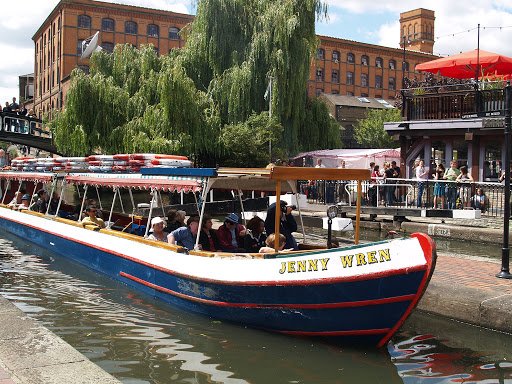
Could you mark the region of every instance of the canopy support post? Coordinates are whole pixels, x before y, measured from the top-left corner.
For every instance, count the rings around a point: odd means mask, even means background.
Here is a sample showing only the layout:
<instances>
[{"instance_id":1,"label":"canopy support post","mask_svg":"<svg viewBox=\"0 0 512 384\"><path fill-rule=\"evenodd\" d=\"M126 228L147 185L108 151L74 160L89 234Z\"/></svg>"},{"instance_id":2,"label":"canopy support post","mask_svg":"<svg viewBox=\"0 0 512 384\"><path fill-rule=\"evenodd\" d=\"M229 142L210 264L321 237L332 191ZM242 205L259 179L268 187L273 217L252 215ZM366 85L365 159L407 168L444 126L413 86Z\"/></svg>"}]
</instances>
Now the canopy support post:
<instances>
[{"instance_id":1,"label":"canopy support post","mask_svg":"<svg viewBox=\"0 0 512 384\"><path fill-rule=\"evenodd\" d=\"M78 222L80 222L82 218L82 214L84 210L84 207L86 199L88 188L89 185L86 184L84 188L84 193L82 201L80 210L78 214Z\"/></svg>"},{"instance_id":2,"label":"canopy support post","mask_svg":"<svg viewBox=\"0 0 512 384\"><path fill-rule=\"evenodd\" d=\"M197 249L199 243L200 235L202 231L202 226L204 217L204 213L206 204L206 199L208 195L208 188L205 188L202 192L202 204L200 212L198 228L198 231L196 237L195 245L194 249Z\"/></svg>"},{"instance_id":3,"label":"canopy support post","mask_svg":"<svg viewBox=\"0 0 512 384\"><path fill-rule=\"evenodd\" d=\"M280 205L281 185L281 181L277 179L276 184L276 196L275 217L275 229L274 233L275 237L274 242L274 248L275 252L279 252L279 246L280 228L281 212Z\"/></svg>"},{"instance_id":4,"label":"canopy support post","mask_svg":"<svg viewBox=\"0 0 512 384\"><path fill-rule=\"evenodd\" d=\"M98 202L100 210L103 210L102 204L99 192L98 186L95 186L96 191L98 200Z\"/></svg>"},{"instance_id":5,"label":"canopy support post","mask_svg":"<svg viewBox=\"0 0 512 384\"><path fill-rule=\"evenodd\" d=\"M129 193L130 199L132 206L132 214L135 210L135 205L133 195L131 188L128 189Z\"/></svg>"},{"instance_id":6,"label":"canopy support post","mask_svg":"<svg viewBox=\"0 0 512 384\"><path fill-rule=\"evenodd\" d=\"M239 201L244 224L245 225L247 224L245 214L244 207L242 199L242 193L241 189L240 189L237 184L238 191Z\"/></svg>"},{"instance_id":7,"label":"canopy support post","mask_svg":"<svg viewBox=\"0 0 512 384\"><path fill-rule=\"evenodd\" d=\"M61 192L60 192L58 205L57 205L54 217L57 217L58 215L59 210L63 199L63 195L65 186L65 180L63 180L62 183ZM51 198L50 201L51 203Z\"/></svg>"},{"instance_id":8,"label":"canopy support post","mask_svg":"<svg viewBox=\"0 0 512 384\"><path fill-rule=\"evenodd\" d=\"M124 214L126 213L124 207L121 196L121 189L118 188L119 194L119 200L122 212Z\"/></svg>"},{"instance_id":9,"label":"canopy support post","mask_svg":"<svg viewBox=\"0 0 512 384\"><path fill-rule=\"evenodd\" d=\"M29 202L29 210L32 207L33 203L34 196L36 191L37 191L37 187L39 183L40 182L36 182L35 184L33 193L31 194L31 198Z\"/></svg>"},{"instance_id":10,"label":"canopy support post","mask_svg":"<svg viewBox=\"0 0 512 384\"><path fill-rule=\"evenodd\" d=\"M3 205L7 194L8 189L9 191L11 180L7 180L7 181L4 193L2 197L1 205L2 203Z\"/></svg>"},{"instance_id":11,"label":"canopy support post","mask_svg":"<svg viewBox=\"0 0 512 384\"><path fill-rule=\"evenodd\" d=\"M48 215L49 211L50 205L49 203L57 186L58 181L57 178L55 178L52 184L52 187L50 195L50 200L48 201L47 208L45 214ZM64 180L61 181L64 182Z\"/></svg>"},{"instance_id":12,"label":"canopy support post","mask_svg":"<svg viewBox=\"0 0 512 384\"><path fill-rule=\"evenodd\" d=\"M165 216L165 211L162 198L161 195L161 194L160 190L156 191L158 192L158 198L160 202L162 211L162 215L164 219L166 215Z\"/></svg>"},{"instance_id":13,"label":"canopy support post","mask_svg":"<svg viewBox=\"0 0 512 384\"><path fill-rule=\"evenodd\" d=\"M355 239L355 245L359 244L360 229L359 227L360 223L361 205L362 185L362 181L358 179L357 184L357 193L356 214L356 218Z\"/></svg>"},{"instance_id":14,"label":"canopy support post","mask_svg":"<svg viewBox=\"0 0 512 384\"><path fill-rule=\"evenodd\" d=\"M116 199L119 189L118 187L114 187L114 194L112 204L110 211L108 220L108 224L107 229L110 229L111 227L111 221L115 204Z\"/></svg>"},{"instance_id":15,"label":"canopy support post","mask_svg":"<svg viewBox=\"0 0 512 384\"><path fill-rule=\"evenodd\" d=\"M151 191L152 198L151 200L149 214L147 224L146 226L144 238L147 238L151 223L152 214L153 208L153 206L155 202L156 191L152 188Z\"/></svg>"},{"instance_id":16,"label":"canopy support post","mask_svg":"<svg viewBox=\"0 0 512 384\"><path fill-rule=\"evenodd\" d=\"M301 210L299 202L299 196L298 192L295 192L295 194L299 216L303 238L303 243L306 243L305 230L303 222L303 218L301 212Z\"/></svg>"},{"instance_id":17,"label":"canopy support post","mask_svg":"<svg viewBox=\"0 0 512 384\"><path fill-rule=\"evenodd\" d=\"M197 197L196 192L193 192L196 208L196 209L198 213L199 214L200 214L200 210L198 201Z\"/></svg>"}]
</instances>

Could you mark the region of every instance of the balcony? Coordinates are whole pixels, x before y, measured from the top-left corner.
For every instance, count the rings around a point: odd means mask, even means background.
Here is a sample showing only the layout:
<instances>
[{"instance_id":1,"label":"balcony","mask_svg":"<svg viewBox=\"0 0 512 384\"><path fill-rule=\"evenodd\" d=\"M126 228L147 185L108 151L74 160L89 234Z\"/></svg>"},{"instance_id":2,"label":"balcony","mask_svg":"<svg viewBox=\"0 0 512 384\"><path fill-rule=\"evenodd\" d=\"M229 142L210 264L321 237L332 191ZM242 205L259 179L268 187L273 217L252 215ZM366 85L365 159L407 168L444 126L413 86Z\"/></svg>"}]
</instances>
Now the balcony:
<instances>
[{"instance_id":1,"label":"balcony","mask_svg":"<svg viewBox=\"0 0 512 384\"><path fill-rule=\"evenodd\" d=\"M504 100L504 93L500 83L480 83L485 85L488 89L478 89L475 84L465 84L401 90L403 101L404 101L402 111L403 120L409 121L422 120L467 119L473 118L497 116L504 116L505 105Z\"/></svg>"}]
</instances>

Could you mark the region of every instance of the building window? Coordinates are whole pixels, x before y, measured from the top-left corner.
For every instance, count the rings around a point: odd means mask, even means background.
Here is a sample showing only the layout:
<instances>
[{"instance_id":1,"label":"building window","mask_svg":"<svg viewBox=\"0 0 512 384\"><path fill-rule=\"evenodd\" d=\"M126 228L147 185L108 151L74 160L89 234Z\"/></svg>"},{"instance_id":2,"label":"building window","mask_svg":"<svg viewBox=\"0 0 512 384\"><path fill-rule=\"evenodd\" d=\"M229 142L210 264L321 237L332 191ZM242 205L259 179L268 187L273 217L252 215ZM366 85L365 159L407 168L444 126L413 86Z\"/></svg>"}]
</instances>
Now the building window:
<instances>
[{"instance_id":1,"label":"building window","mask_svg":"<svg viewBox=\"0 0 512 384\"><path fill-rule=\"evenodd\" d=\"M388 81L388 89L391 90L395 90L396 88L395 78L394 77L390 77Z\"/></svg>"},{"instance_id":2,"label":"building window","mask_svg":"<svg viewBox=\"0 0 512 384\"><path fill-rule=\"evenodd\" d=\"M331 92L331 94L336 95L340 94L339 93L339 91L335 89L334 88Z\"/></svg>"},{"instance_id":3,"label":"building window","mask_svg":"<svg viewBox=\"0 0 512 384\"><path fill-rule=\"evenodd\" d=\"M154 24L149 24L147 27L147 34L149 37L153 37L158 38L159 36L159 26Z\"/></svg>"},{"instance_id":4,"label":"building window","mask_svg":"<svg viewBox=\"0 0 512 384\"><path fill-rule=\"evenodd\" d=\"M78 28L83 28L90 29L91 27L91 17L87 15L79 15L78 18Z\"/></svg>"},{"instance_id":5,"label":"building window","mask_svg":"<svg viewBox=\"0 0 512 384\"><path fill-rule=\"evenodd\" d=\"M102 42L101 46L103 50L104 50L109 53L113 53L114 48L114 44L110 42Z\"/></svg>"},{"instance_id":6,"label":"building window","mask_svg":"<svg viewBox=\"0 0 512 384\"><path fill-rule=\"evenodd\" d=\"M81 56L83 51L82 52L82 48L84 40L78 40L77 45L77 56Z\"/></svg>"},{"instance_id":7,"label":"building window","mask_svg":"<svg viewBox=\"0 0 512 384\"><path fill-rule=\"evenodd\" d=\"M317 97L321 95L320 94L324 92L324 90L320 88L317 88L316 91L316 95Z\"/></svg>"},{"instance_id":8,"label":"building window","mask_svg":"<svg viewBox=\"0 0 512 384\"><path fill-rule=\"evenodd\" d=\"M102 31L109 32L114 32L115 28L115 22L113 19L109 18L103 18L102 21Z\"/></svg>"},{"instance_id":9,"label":"building window","mask_svg":"<svg viewBox=\"0 0 512 384\"><path fill-rule=\"evenodd\" d=\"M347 91L347 96L354 96L354 92L350 91Z\"/></svg>"},{"instance_id":10,"label":"building window","mask_svg":"<svg viewBox=\"0 0 512 384\"><path fill-rule=\"evenodd\" d=\"M85 73L85 74L89 74L89 66L85 65L80 65L77 67Z\"/></svg>"},{"instance_id":11,"label":"building window","mask_svg":"<svg viewBox=\"0 0 512 384\"><path fill-rule=\"evenodd\" d=\"M336 51L336 50L332 52L332 59L335 63L339 63L340 55L339 51Z\"/></svg>"},{"instance_id":12,"label":"building window","mask_svg":"<svg viewBox=\"0 0 512 384\"><path fill-rule=\"evenodd\" d=\"M363 98L367 98L368 96L368 94L366 93L361 93L361 97ZM367 101L362 101L365 102L369 102L369 100L365 100Z\"/></svg>"},{"instance_id":13,"label":"building window","mask_svg":"<svg viewBox=\"0 0 512 384\"><path fill-rule=\"evenodd\" d=\"M354 85L354 73L352 72L347 72L346 80L346 84L349 85Z\"/></svg>"},{"instance_id":14,"label":"building window","mask_svg":"<svg viewBox=\"0 0 512 384\"><path fill-rule=\"evenodd\" d=\"M316 71L316 80L319 81L324 81L324 74L323 69L319 68L317 68Z\"/></svg>"},{"instance_id":15,"label":"building window","mask_svg":"<svg viewBox=\"0 0 512 384\"><path fill-rule=\"evenodd\" d=\"M333 83L339 83L339 71L337 70L332 70L331 77L332 84Z\"/></svg>"},{"instance_id":16,"label":"building window","mask_svg":"<svg viewBox=\"0 0 512 384\"><path fill-rule=\"evenodd\" d=\"M130 21L126 21L125 24L125 33L128 34L135 34L135 36L138 32L138 27L136 22Z\"/></svg>"},{"instance_id":17,"label":"building window","mask_svg":"<svg viewBox=\"0 0 512 384\"><path fill-rule=\"evenodd\" d=\"M347 56L347 63L351 63L351 64L355 63L355 55L352 53L348 53Z\"/></svg>"},{"instance_id":18,"label":"building window","mask_svg":"<svg viewBox=\"0 0 512 384\"><path fill-rule=\"evenodd\" d=\"M382 76L378 75L376 75L375 78L375 88L380 89L382 89L383 86L382 81Z\"/></svg>"},{"instance_id":19,"label":"building window","mask_svg":"<svg viewBox=\"0 0 512 384\"><path fill-rule=\"evenodd\" d=\"M318 48L317 51L317 59L320 60L324 60L325 58L325 50L322 48Z\"/></svg>"},{"instance_id":20,"label":"building window","mask_svg":"<svg viewBox=\"0 0 512 384\"><path fill-rule=\"evenodd\" d=\"M368 66L369 64L369 59L367 55L362 55L361 58L361 64L365 66Z\"/></svg>"},{"instance_id":21,"label":"building window","mask_svg":"<svg viewBox=\"0 0 512 384\"><path fill-rule=\"evenodd\" d=\"M407 62L403 62L403 70L405 71L409 71L409 63Z\"/></svg>"},{"instance_id":22,"label":"building window","mask_svg":"<svg viewBox=\"0 0 512 384\"><path fill-rule=\"evenodd\" d=\"M154 46L153 45L153 49L157 56L159 55L159 48Z\"/></svg>"},{"instance_id":23,"label":"building window","mask_svg":"<svg viewBox=\"0 0 512 384\"><path fill-rule=\"evenodd\" d=\"M396 69L396 61L394 60L390 60L389 63L389 69L394 70Z\"/></svg>"},{"instance_id":24,"label":"building window","mask_svg":"<svg viewBox=\"0 0 512 384\"><path fill-rule=\"evenodd\" d=\"M361 74L361 86L364 87L368 87L368 74L363 74L365 73Z\"/></svg>"},{"instance_id":25,"label":"building window","mask_svg":"<svg viewBox=\"0 0 512 384\"><path fill-rule=\"evenodd\" d=\"M378 68L382 68L383 66L383 59L379 57L377 57L375 62L375 66Z\"/></svg>"},{"instance_id":26,"label":"building window","mask_svg":"<svg viewBox=\"0 0 512 384\"><path fill-rule=\"evenodd\" d=\"M174 40L180 40L180 29L176 27L170 27L169 30L169 39Z\"/></svg>"}]
</instances>

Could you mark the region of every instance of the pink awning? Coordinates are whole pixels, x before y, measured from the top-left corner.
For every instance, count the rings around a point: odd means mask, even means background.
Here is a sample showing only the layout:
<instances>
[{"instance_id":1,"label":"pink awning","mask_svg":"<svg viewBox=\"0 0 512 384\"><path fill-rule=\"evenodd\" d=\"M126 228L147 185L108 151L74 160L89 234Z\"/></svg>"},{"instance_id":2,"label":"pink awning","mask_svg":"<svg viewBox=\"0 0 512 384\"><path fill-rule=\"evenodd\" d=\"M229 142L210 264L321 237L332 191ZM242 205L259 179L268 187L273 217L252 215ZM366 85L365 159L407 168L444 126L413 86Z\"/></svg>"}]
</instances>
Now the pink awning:
<instances>
[{"instance_id":1,"label":"pink awning","mask_svg":"<svg viewBox=\"0 0 512 384\"><path fill-rule=\"evenodd\" d=\"M51 182L53 178L53 174L38 173L34 172L33 173L29 172L0 172L0 179L13 180L22 181L45 182Z\"/></svg>"},{"instance_id":2,"label":"pink awning","mask_svg":"<svg viewBox=\"0 0 512 384\"><path fill-rule=\"evenodd\" d=\"M175 180L151 178L131 178L109 177L98 177L82 175L69 175L64 178L68 182L74 184L90 185L99 187L122 188L130 188L144 190L156 189L159 190L173 192L175 191L180 192L195 192L201 190L201 183L197 180Z\"/></svg>"}]
</instances>

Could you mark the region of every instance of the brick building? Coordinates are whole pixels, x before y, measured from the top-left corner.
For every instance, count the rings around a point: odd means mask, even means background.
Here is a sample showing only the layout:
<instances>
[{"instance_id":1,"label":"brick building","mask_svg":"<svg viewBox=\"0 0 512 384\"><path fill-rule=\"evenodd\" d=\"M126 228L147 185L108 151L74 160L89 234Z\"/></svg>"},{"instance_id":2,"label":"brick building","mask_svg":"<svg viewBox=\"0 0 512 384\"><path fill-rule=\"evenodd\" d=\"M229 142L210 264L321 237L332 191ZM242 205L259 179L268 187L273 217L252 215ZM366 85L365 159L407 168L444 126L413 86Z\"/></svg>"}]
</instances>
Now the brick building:
<instances>
[{"instance_id":1,"label":"brick building","mask_svg":"<svg viewBox=\"0 0 512 384\"><path fill-rule=\"evenodd\" d=\"M96 31L100 31L99 43L104 50L112 51L116 43L138 45L152 43L160 54L167 54L171 49L183 46L184 42L179 33L182 28L193 20L194 16L165 11L89 0L61 0L39 28L32 38L35 44L34 93L34 110L40 117L54 109L59 109L64 105L66 91L69 86L69 76L74 67L81 66L87 70L88 60L81 60L82 41L92 36Z\"/></svg>"},{"instance_id":2,"label":"brick building","mask_svg":"<svg viewBox=\"0 0 512 384\"><path fill-rule=\"evenodd\" d=\"M33 36L35 47L34 94L34 110L39 117L64 106L71 70L78 66L87 69L88 61L80 58L83 41L99 31L99 43L104 50L112 51L116 43L129 43L136 46L152 43L160 54L167 54L171 49L183 46L184 42L179 33L182 28L193 20L194 16L152 9L88 0L61 0ZM415 65L433 59L434 12L422 9L401 13L400 42L403 50L319 35L320 45L312 62L307 89L310 96L326 93L388 99L393 99L401 84L403 75L410 77L416 75L413 71ZM404 30L408 34L403 38Z\"/></svg>"}]
</instances>

